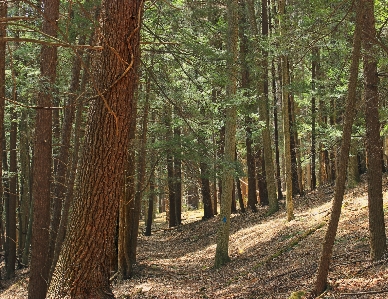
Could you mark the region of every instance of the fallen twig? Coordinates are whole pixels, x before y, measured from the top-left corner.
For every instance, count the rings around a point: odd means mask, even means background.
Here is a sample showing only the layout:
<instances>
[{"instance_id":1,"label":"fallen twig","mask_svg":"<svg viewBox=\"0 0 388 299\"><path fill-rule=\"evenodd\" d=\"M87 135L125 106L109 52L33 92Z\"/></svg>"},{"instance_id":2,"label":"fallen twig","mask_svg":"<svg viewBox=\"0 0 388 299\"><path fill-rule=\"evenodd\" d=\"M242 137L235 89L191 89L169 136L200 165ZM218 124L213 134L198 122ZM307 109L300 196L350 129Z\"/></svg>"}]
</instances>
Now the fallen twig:
<instances>
[{"instance_id":1,"label":"fallen twig","mask_svg":"<svg viewBox=\"0 0 388 299\"><path fill-rule=\"evenodd\" d=\"M373 294L377 294L384 293L388 292L388 289L384 289L386 290L370 291L364 291L348 293L341 293L341 296L355 296L360 295Z\"/></svg>"}]
</instances>

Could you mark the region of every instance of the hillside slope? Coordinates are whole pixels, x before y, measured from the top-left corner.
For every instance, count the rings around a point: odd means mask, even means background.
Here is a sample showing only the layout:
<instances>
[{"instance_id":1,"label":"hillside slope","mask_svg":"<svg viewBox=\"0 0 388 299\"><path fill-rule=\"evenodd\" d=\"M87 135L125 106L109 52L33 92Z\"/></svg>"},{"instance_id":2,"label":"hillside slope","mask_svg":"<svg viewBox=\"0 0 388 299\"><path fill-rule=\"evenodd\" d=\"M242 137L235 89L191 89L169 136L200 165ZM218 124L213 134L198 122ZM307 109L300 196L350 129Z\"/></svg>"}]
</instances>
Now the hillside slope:
<instances>
[{"instance_id":1,"label":"hillside slope","mask_svg":"<svg viewBox=\"0 0 388 299\"><path fill-rule=\"evenodd\" d=\"M123 282L112 281L116 298L175 298L179 299L222 298L277 298L286 299L294 291L312 289L327 221L330 213L333 187L325 187L295 200L295 220L287 223L284 207L274 215L266 218L266 208L260 208L258 213L235 214L232 218L230 245L231 263L217 270L212 269L214 256L218 218L206 221L195 220L196 212L187 212L185 224L177 228L169 230L163 225L157 225L151 237L140 236L138 251L138 263L135 269L136 273L133 279ZM348 191L345 198L329 276L331 288L321 298L388 298L388 290L386 283L388 276L388 260L372 264L369 259L367 204L366 185L363 183L354 189ZM28 279L25 271L12 281L3 281L4 289L0 291L0 298L11 299L27 298L26 293ZM388 191L384 191L384 205L388 208ZM387 186L387 178L383 182Z\"/></svg>"}]
</instances>

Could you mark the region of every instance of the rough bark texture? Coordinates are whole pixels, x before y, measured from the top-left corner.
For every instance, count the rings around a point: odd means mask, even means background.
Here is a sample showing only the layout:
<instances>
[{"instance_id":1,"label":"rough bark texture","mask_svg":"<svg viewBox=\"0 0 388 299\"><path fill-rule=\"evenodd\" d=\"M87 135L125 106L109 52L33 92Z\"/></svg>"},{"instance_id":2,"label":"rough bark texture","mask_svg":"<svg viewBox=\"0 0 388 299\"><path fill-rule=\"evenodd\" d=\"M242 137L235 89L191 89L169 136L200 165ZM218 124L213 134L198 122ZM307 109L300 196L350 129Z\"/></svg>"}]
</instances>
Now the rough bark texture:
<instances>
[{"instance_id":1,"label":"rough bark texture","mask_svg":"<svg viewBox=\"0 0 388 299\"><path fill-rule=\"evenodd\" d=\"M386 242L383 202L382 185L382 170L383 166L382 153L382 141L380 137L379 104L378 83L377 60L376 58L377 52L371 39L376 36L374 12L374 0L362 0L362 4L364 8L363 23L363 32L362 43L364 51L363 55L364 77L365 105L366 139L367 165L368 195L369 219L370 243L370 255L373 260L377 260L382 257L387 247Z\"/></svg>"},{"instance_id":2,"label":"rough bark texture","mask_svg":"<svg viewBox=\"0 0 388 299\"><path fill-rule=\"evenodd\" d=\"M45 299L48 285L47 284L49 273L48 256L49 252L48 239L49 241L50 211L50 206L51 196L50 192L51 182L52 150L52 111L49 109L38 109L36 116L33 168L33 219L31 249L31 257L30 278L28 290L28 299ZM41 71L41 84L38 99L38 106L45 107L50 107L52 103L52 94L56 77L57 51L56 47L43 45L41 49L40 59ZM47 34L55 37L57 33L57 22L59 15L59 0L43 0L43 5L44 9L43 14L44 18L42 31Z\"/></svg>"},{"instance_id":3,"label":"rough bark texture","mask_svg":"<svg viewBox=\"0 0 388 299\"><path fill-rule=\"evenodd\" d=\"M236 127L237 111L232 98L236 94L237 88L237 53L238 31L238 0L227 0L228 37L227 47L228 55L227 66L229 70L226 91L228 99L231 105L226 110L225 133L225 144L224 161L225 165L222 176L222 184L221 205L219 218L220 220L217 237L217 243L215 259L215 267L217 268L227 263L230 259L228 253L230 223L231 205L234 181L234 166L235 158L236 136Z\"/></svg>"},{"instance_id":4,"label":"rough bark texture","mask_svg":"<svg viewBox=\"0 0 388 299\"><path fill-rule=\"evenodd\" d=\"M338 173L335 186L336 186L331 215L325 237L320 260L314 291L316 295L320 295L327 288L327 279L331 257L341 211L343 198L345 190L346 174L348 160L351 142L351 138L352 126L355 114L356 113L355 108L357 85L357 81L360 57L362 21L361 16L362 6L359 5L360 1L356 1L356 11L357 15L356 20L356 24L353 41L352 61L350 69L350 75L348 87L348 91L345 111L344 115L343 136L340 152L339 161Z\"/></svg>"},{"instance_id":5,"label":"rough bark texture","mask_svg":"<svg viewBox=\"0 0 388 299\"><path fill-rule=\"evenodd\" d=\"M132 114L131 105L138 82L139 47L142 1L132 1L116 0L102 2L99 43L103 48L96 59L94 85L99 96L94 99L89 110L89 116L80 168L77 178L77 189L73 203L67 233L53 277L50 285L48 298L114 298L110 288L109 277L110 263L116 229L118 209L124 183L124 173L128 156L129 130Z\"/></svg>"},{"instance_id":6,"label":"rough bark texture","mask_svg":"<svg viewBox=\"0 0 388 299\"><path fill-rule=\"evenodd\" d=\"M72 73L72 77L69 90L70 95L67 101L67 108L64 112L64 118L62 127L60 147L57 159L58 163L55 176L54 196L53 203L53 208L50 227L50 238L49 243L50 250L48 260L48 264L50 265L51 275L58 257L55 257L55 250L59 227L60 226L63 202L65 198L67 187L67 179L69 156L72 128L75 116L75 106L76 94L79 89L80 83L81 59L81 53L79 53L73 58ZM86 38L81 36L79 44L84 44Z\"/></svg>"}]
</instances>

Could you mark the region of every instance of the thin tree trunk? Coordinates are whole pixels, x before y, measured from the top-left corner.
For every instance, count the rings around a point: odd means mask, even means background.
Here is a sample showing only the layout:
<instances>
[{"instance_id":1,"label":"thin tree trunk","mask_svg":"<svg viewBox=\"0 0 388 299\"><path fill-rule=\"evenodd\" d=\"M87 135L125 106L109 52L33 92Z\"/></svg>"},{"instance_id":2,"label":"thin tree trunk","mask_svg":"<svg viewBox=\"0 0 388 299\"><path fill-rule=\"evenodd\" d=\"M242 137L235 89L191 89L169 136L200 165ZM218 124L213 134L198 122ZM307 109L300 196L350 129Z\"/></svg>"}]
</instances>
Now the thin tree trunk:
<instances>
[{"instance_id":1,"label":"thin tree trunk","mask_svg":"<svg viewBox=\"0 0 388 299\"><path fill-rule=\"evenodd\" d=\"M275 64L273 60L272 62L272 87L274 103L273 107L274 123L274 134L275 152L276 178L277 190L278 200L282 200L283 198L281 182L281 171L280 160L279 141L278 108L278 87L276 83L276 75Z\"/></svg>"},{"instance_id":2,"label":"thin tree trunk","mask_svg":"<svg viewBox=\"0 0 388 299\"><path fill-rule=\"evenodd\" d=\"M262 56L258 63L258 67L261 68L261 76L258 81L258 101L259 117L260 121L264 123L264 127L262 129L262 137L265 166L269 206L269 213L271 214L279 210L278 200L276 192L275 172L274 167L271 135L269 127L269 107L268 72L268 51L266 46L262 46L260 51ZM261 33L265 43L268 41L268 13L267 0L261 0L262 24ZM252 0L247 1L250 19L251 29L256 39L259 39L259 33L255 15L254 4ZM255 42L259 45L258 41Z\"/></svg>"},{"instance_id":3,"label":"thin tree trunk","mask_svg":"<svg viewBox=\"0 0 388 299\"><path fill-rule=\"evenodd\" d=\"M253 211L257 211L256 204L257 204L256 187L257 183L256 178L256 173L255 156L253 150L253 140L252 131L253 121L251 115L245 115L245 131L246 139L245 137L246 153L247 172L248 182L248 187L247 204ZM241 88L246 89L250 88L250 79L249 68L247 60L248 48L249 48L248 39L246 32L247 23L246 10L246 6L243 1L240 1L240 7L241 15L239 25L240 49L241 77ZM249 107L249 111L254 111L255 107ZM242 201L242 211L245 211L245 208Z\"/></svg>"},{"instance_id":4,"label":"thin tree trunk","mask_svg":"<svg viewBox=\"0 0 388 299\"><path fill-rule=\"evenodd\" d=\"M1 138L0 141L0 146L2 146L5 137L3 133L4 129L4 120L5 98L5 82L6 78L5 75L6 53L6 43L4 40L0 40L0 134ZM7 1L2 1L0 4L0 17L4 19L7 15ZM6 37L6 22L2 22L0 25L0 37ZM0 235L1 233L0 240L0 245L3 245L2 239L3 233L3 219L0 219L0 230L1 228ZM2 160L0 154L0 182L4 181L3 180L2 170L3 170ZM2 183L0 183L0 194L3 194L4 192ZM3 207L2 201L1 203L1 207ZM2 209L0 212L3 212ZM1 279L1 273L0 276Z\"/></svg>"},{"instance_id":5,"label":"thin tree trunk","mask_svg":"<svg viewBox=\"0 0 388 299\"><path fill-rule=\"evenodd\" d=\"M226 109L225 132L225 147L224 160L227 166L223 168L220 220L217 237L217 243L215 259L215 267L218 268L226 263L230 260L228 253L230 223L231 205L233 189L235 153L236 139L236 127L237 111L235 105L229 105ZM238 0L228 0L227 5L228 35L227 50L228 54L227 65L229 71L228 78L228 82L226 88L226 95L231 104L230 99L236 94L237 88L237 54L238 32Z\"/></svg>"},{"instance_id":6,"label":"thin tree trunk","mask_svg":"<svg viewBox=\"0 0 388 299\"><path fill-rule=\"evenodd\" d=\"M182 163L181 159L182 154L181 143L181 128L175 125L173 132L174 136L174 140L176 143L175 149L176 149L174 156L174 186L176 217L177 225L180 225L182 221L181 213L182 203ZM176 117L178 110L175 105L174 110L174 114ZM210 184L209 186L209 197L210 195Z\"/></svg>"},{"instance_id":7,"label":"thin tree trunk","mask_svg":"<svg viewBox=\"0 0 388 299\"><path fill-rule=\"evenodd\" d=\"M327 288L327 279L331 257L341 211L343 198L345 190L346 174L348 160L351 142L351 136L353 121L356 113L355 108L358 74L359 64L360 60L362 23L362 11L363 7L360 5L360 1L356 0L356 24L353 41L352 60L350 70L350 74L344 119L343 132L343 137L341 145L339 160L339 169L335 184L336 188L333 202L331 214L323 245L314 291L316 295L320 295Z\"/></svg>"},{"instance_id":8,"label":"thin tree trunk","mask_svg":"<svg viewBox=\"0 0 388 299\"><path fill-rule=\"evenodd\" d=\"M82 130L83 126L83 118L82 116L84 111L83 102L79 101L76 106L76 112L74 124L74 130L73 151L70 165L70 169L68 169L68 178L66 182L67 188L64 201L62 208L62 213L58 231L57 238L55 243L54 256L50 271L50 280L54 270L59 257L60 252L62 244L65 238L67 227L69 211L73 198L75 177L79 158L80 154L81 141L83 138ZM80 93L85 92L86 84L89 78L89 73L86 71L84 71L81 82L80 89ZM89 68L90 62L90 56L88 53L85 63L85 70Z\"/></svg>"},{"instance_id":9,"label":"thin tree trunk","mask_svg":"<svg viewBox=\"0 0 388 299\"><path fill-rule=\"evenodd\" d=\"M50 227L50 238L49 243L50 250L48 259L48 263L50 266L50 272L49 279L50 279L56 263L55 253L55 249L61 220L63 204L68 186L66 185L67 181L67 175L69 172L68 166L71 137L73 124L75 116L75 106L76 94L79 89L80 85L81 59L81 53L76 53L73 60L72 71L72 76L69 91L70 96L69 97L66 104L67 109L64 112L64 118L62 127L60 147L57 159L58 163L56 168L54 192L53 208ZM79 44L81 45L85 43L85 35L79 38Z\"/></svg>"},{"instance_id":10,"label":"thin tree trunk","mask_svg":"<svg viewBox=\"0 0 388 299\"><path fill-rule=\"evenodd\" d=\"M28 227L30 216L31 199L30 180L30 175L31 171L30 166L30 131L28 125L28 115L27 110L22 110L19 125L20 126L19 131L20 140L19 144L20 150L19 158L20 162L20 201L19 224L19 242L18 246L19 254L19 258L22 265L28 265L28 255L24 255L24 252L29 245L27 242Z\"/></svg>"},{"instance_id":11,"label":"thin tree trunk","mask_svg":"<svg viewBox=\"0 0 388 299\"><path fill-rule=\"evenodd\" d=\"M6 229L7 241L6 268L6 277L9 278L13 277L15 275L16 255L16 244L17 240L16 235L16 208L18 204L17 177L17 155L16 151L17 141L17 113L14 107L11 107L10 115L12 120L11 124L10 141L10 164L9 171L10 169L9 182L9 197L8 204L6 207L6 217L7 223Z\"/></svg>"},{"instance_id":12,"label":"thin tree trunk","mask_svg":"<svg viewBox=\"0 0 388 299\"><path fill-rule=\"evenodd\" d=\"M317 87L318 73L320 52L318 47L313 47L312 52L312 92L313 94L311 100L311 114L312 118L311 131L311 184L311 190L315 190L317 185L316 172L316 117L317 111L316 107Z\"/></svg>"}]
</instances>

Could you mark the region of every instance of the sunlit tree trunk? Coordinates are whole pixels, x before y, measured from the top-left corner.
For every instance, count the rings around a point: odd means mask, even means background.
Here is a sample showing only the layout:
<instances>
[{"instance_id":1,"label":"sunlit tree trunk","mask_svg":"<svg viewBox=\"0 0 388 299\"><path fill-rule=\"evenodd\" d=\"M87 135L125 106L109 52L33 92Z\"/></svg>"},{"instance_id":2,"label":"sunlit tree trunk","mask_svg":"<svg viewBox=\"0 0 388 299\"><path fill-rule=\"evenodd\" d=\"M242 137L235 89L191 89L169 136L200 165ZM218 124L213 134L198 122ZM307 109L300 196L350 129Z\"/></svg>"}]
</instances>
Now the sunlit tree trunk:
<instances>
[{"instance_id":1,"label":"sunlit tree trunk","mask_svg":"<svg viewBox=\"0 0 388 299\"><path fill-rule=\"evenodd\" d=\"M228 56L227 60L228 78L226 89L226 96L229 104L226 109L225 132L225 146L224 159L225 167L223 168L222 181L221 208L219 218L220 221L218 229L215 262L214 267L219 268L230 260L228 253L230 223L231 205L233 189L235 167L234 169L235 158L236 136L236 126L237 112L236 107L233 102L233 97L237 91L237 76L238 72L237 65L238 22L238 0L227 0L227 20L228 24L227 45L227 50Z\"/></svg>"},{"instance_id":2,"label":"sunlit tree trunk","mask_svg":"<svg viewBox=\"0 0 388 299\"><path fill-rule=\"evenodd\" d=\"M293 209L293 189L292 176L291 153L291 135L292 133L290 129L290 99L289 87L288 85L290 81L289 79L288 56L281 56L282 82L282 98L283 120L284 147L284 161L285 167L286 189L286 196L287 220L290 221L294 218ZM279 12L284 18L285 12L285 0L279 0ZM283 31L286 29L282 28L280 29Z\"/></svg>"}]
</instances>

